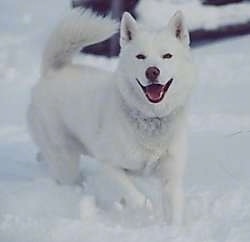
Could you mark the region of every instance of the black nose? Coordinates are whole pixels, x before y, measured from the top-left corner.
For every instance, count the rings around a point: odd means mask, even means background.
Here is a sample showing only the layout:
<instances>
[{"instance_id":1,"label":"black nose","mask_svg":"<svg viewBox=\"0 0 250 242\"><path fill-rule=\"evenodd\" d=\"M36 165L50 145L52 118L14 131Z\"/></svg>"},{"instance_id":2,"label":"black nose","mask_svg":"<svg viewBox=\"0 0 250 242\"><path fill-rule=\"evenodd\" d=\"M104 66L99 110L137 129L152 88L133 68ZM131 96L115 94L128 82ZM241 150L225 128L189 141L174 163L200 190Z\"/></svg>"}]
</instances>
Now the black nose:
<instances>
[{"instance_id":1,"label":"black nose","mask_svg":"<svg viewBox=\"0 0 250 242\"><path fill-rule=\"evenodd\" d=\"M157 67L153 66L148 68L147 69L145 73L146 76L149 81L153 82L157 81L157 79L160 73L160 71Z\"/></svg>"}]
</instances>

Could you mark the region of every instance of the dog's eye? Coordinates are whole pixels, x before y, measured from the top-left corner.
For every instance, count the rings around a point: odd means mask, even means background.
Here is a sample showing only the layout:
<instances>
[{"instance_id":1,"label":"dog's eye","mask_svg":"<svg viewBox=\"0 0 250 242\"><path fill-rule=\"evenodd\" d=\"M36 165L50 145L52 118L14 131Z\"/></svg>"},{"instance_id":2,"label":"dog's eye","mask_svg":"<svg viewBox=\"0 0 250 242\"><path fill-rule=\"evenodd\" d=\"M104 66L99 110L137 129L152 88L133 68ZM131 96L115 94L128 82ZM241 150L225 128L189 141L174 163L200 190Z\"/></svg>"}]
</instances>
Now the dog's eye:
<instances>
[{"instance_id":1,"label":"dog's eye","mask_svg":"<svg viewBox=\"0 0 250 242\"><path fill-rule=\"evenodd\" d=\"M172 58L173 55L169 53L165 54L161 57L164 59L168 59Z\"/></svg>"},{"instance_id":2,"label":"dog's eye","mask_svg":"<svg viewBox=\"0 0 250 242\"><path fill-rule=\"evenodd\" d=\"M135 58L140 59L146 59L146 56L142 54L139 54L135 56L137 57Z\"/></svg>"}]
</instances>

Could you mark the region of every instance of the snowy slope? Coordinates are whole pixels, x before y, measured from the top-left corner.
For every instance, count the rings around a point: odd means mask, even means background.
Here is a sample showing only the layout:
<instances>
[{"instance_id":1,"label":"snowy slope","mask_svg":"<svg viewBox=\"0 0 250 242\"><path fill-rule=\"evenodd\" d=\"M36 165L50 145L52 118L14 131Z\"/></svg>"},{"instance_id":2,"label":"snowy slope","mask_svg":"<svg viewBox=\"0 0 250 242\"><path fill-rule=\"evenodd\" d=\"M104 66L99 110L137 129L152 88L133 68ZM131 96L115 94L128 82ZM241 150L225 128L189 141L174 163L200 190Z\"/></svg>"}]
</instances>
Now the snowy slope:
<instances>
[{"instance_id":1,"label":"snowy slope","mask_svg":"<svg viewBox=\"0 0 250 242\"><path fill-rule=\"evenodd\" d=\"M161 220L161 212L159 205L158 180L140 178L137 182L153 200L155 207L153 211L118 211L112 207L112 199L120 189L105 177L101 176L98 162L83 157L82 166L88 168L85 173L87 178L84 190L80 187L59 186L49 179L45 164L36 162L35 157L36 149L30 140L25 127L25 112L29 98L30 89L39 75L40 54L49 30L68 6L68 1L64 0L36 2L32 1L5 1L0 2L0 124L0 242L78 242L82 241L95 242L101 241L105 242L126 241L161 242L165 241L182 242L250 242L250 164L249 160L250 128L249 90L250 36L230 40L193 50L200 74L200 82L196 89L192 102L190 121L190 153L185 185L185 192L187 203L185 209L185 226L180 229L166 226ZM85 57L82 61L105 68L115 68L116 60L92 57ZM96 207L93 197L98 191L101 195L96 197L101 208ZM59 1L61 7L52 12ZM50 9L45 8L50 5Z\"/></svg>"},{"instance_id":2,"label":"snowy slope","mask_svg":"<svg viewBox=\"0 0 250 242\"><path fill-rule=\"evenodd\" d=\"M221 6L220 7L214 6L207 6L202 5L200 0L141 0L137 8L137 12L141 20L149 25L154 27L165 26L168 20L173 13L178 10L182 10L185 15L187 22L188 27L192 30L203 29L212 30L222 26L245 23L250 21L250 3L246 2Z\"/></svg>"}]
</instances>

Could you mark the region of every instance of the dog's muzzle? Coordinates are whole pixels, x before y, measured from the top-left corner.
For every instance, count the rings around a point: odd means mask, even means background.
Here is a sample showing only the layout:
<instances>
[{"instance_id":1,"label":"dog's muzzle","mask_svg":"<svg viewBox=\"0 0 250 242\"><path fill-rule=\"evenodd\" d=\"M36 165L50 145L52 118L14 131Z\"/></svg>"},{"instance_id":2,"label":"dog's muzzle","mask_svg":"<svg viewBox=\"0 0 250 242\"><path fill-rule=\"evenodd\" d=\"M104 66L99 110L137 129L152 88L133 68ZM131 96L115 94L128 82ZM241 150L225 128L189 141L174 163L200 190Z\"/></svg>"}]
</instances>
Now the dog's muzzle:
<instances>
[{"instance_id":1,"label":"dog's muzzle","mask_svg":"<svg viewBox=\"0 0 250 242\"><path fill-rule=\"evenodd\" d=\"M136 79L137 83L139 84L148 100L153 103L158 103L162 101L165 95L169 89L173 81L173 78L172 78L164 85L158 83L154 83L146 86L143 86L137 78Z\"/></svg>"}]
</instances>

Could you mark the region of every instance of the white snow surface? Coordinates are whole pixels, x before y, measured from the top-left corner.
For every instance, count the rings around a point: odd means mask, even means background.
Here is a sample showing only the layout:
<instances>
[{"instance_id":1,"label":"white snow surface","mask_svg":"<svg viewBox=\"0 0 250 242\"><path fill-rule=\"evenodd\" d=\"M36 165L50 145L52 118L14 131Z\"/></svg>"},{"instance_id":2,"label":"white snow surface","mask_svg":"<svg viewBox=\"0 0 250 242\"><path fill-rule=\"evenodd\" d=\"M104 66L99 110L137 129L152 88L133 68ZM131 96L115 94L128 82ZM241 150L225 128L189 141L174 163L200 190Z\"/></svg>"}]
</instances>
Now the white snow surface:
<instances>
[{"instance_id":1,"label":"white snow surface","mask_svg":"<svg viewBox=\"0 0 250 242\"><path fill-rule=\"evenodd\" d=\"M191 103L190 127L189 132L190 148L185 185L185 222L183 227L178 228L164 224L161 217L159 186L157 179L148 177L137 178L136 182L152 200L154 206L152 211L140 210L141 211L122 210L114 203L116 195L120 191L119 186L101 174L101 166L98 162L86 157L82 158L82 167L86 176L84 187L58 185L49 178L45 164L35 160L36 149L26 131L25 116L31 88L39 76L40 55L49 32L70 4L66 0L22 1L13 1L1 0L0 5L0 162L0 242L78 242L82 241L105 242L127 241L160 242L166 241L179 242L250 242L250 179L249 175L250 165L249 159L250 129L250 97L249 93L250 87L250 50L249 46L250 36L232 39L202 47L193 51L199 72L200 80ZM106 69L114 69L117 60L86 56L81 61Z\"/></svg>"},{"instance_id":2,"label":"white snow surface","mask_svg":"<svg viewBox=\"0 0 250 242\"><path fill-rule=\"evenodd\" d=\"M153 27L163 27L167 24L168 20L173 14L176 10L182 10L185 16L188 26L191 30L202 29L212 30L222 26L225 26L237 23L245 23L250 21L250 3L246 2L232 4L220 6L206 6L202 5L200 0L141 0L137 8L137 12L142 21Z\"/></svg>"}]
</instances>

